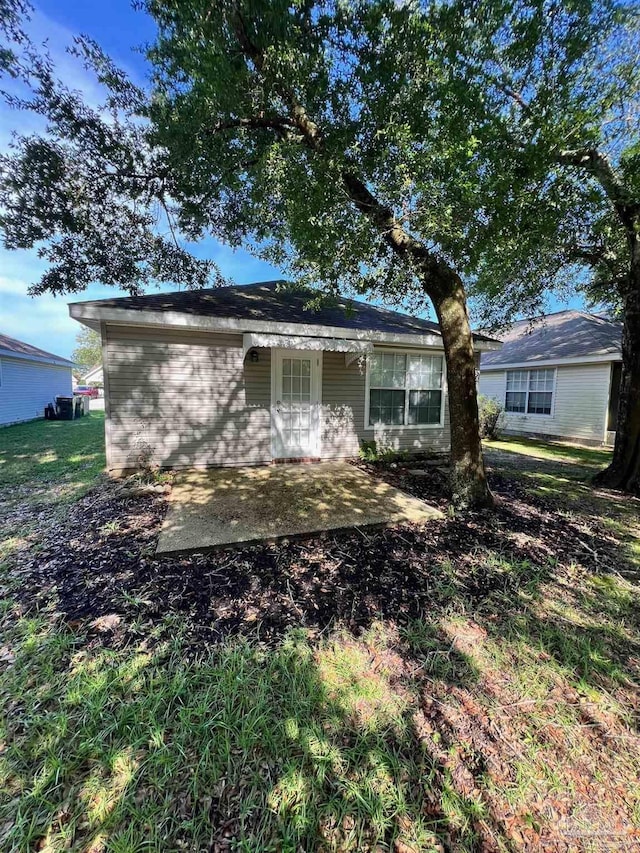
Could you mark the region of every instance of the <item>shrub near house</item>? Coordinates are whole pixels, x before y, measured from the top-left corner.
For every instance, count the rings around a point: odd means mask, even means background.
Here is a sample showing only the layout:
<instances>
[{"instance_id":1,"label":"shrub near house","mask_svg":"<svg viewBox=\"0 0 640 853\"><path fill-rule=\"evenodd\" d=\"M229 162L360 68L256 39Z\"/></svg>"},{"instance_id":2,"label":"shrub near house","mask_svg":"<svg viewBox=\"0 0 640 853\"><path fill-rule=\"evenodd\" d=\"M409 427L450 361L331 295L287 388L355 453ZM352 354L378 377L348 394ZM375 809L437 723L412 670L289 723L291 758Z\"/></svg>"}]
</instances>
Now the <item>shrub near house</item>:
<instances>
[{"instance_id":1,"label":"shrub near house","mask_svg":"<svg viewBox=\"0 0 640 853\"><path fill-rule=\"evenodd\" d=\"M503 406L496 400L480 394L478 400L479 414L480 434L482 438L497 439L505 427L505 416Z\"/></svg>"}]
</instances>

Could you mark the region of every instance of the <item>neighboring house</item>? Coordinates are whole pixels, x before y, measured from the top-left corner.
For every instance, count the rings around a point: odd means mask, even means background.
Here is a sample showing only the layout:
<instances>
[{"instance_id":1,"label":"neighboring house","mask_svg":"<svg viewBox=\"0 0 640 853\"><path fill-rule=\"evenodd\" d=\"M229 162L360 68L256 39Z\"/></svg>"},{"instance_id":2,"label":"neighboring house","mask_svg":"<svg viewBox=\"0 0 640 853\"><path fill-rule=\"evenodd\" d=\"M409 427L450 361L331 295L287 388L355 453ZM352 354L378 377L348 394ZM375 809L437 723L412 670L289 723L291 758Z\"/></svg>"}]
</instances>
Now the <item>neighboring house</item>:
<instances>
[{"instance_id":1,"label":"neighboring house","mask_svg":"<svg viewBox=\"0 0 640 853\"><path fill-rule=\"evenodd\" d=\"M482 354L480 372L480 392L504 405L506 413L506 432L528 435L559 438L594 444L612 444L615 436L621 369L621 348L622 324L600 315L577 311L563 311L534 322L527 320L517 322L503 338L502 350Z\"/></svg>"},{"instance_id":2,"label":"neighboring house","mask_svg":"<svg viewBox=\"0 0 640 853\"><path fill-rule=\"evenodd\" d=\"M103 384L103 369L101 363L91 368L82 378L82 383L88 385Z\"/></svg>"},{"instance_id":3,"label":"neighboring house","mask_svg":"<svg viewBox=\"0 0 640 853\"><path fill-rule=\"evenodd\" d=\"M437 324L356 301L341 301L317 311L305 310L310 293L283 289L280 282L71 303L70 316L102 333L108 469L119 472L136 466L141 457L163 466L183 467L258 464L287 459L337 459L357 455L360 441L376 439L381 445L412 451L443 451L449 448L446 370L441 336ZM491 349L501 345L485 335L475 335L476 350Z\"/></svg>"},{"instance_id":4,"label":"neighboring house","mask_svg":"<svg viewBox=\"0 0 640 853\"><path fill-rule=\"evenodd\" d=\"M55 402L56 395L72 395L72 362L0 333L0 425L2 426L43 417L46 404Z\"/></svg>"}]
</instances>

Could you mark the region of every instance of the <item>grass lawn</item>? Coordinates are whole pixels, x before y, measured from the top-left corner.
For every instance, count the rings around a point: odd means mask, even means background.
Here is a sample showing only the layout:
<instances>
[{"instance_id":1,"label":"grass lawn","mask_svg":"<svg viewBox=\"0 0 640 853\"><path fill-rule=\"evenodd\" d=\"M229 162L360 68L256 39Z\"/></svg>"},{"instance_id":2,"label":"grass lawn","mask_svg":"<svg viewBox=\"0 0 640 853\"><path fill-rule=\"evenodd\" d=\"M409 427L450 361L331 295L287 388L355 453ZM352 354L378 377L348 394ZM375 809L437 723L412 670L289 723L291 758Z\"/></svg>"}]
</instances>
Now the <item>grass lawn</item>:
<instances>
[{"instance_id":1,"label":"grass lawn","mask_svg":"<svg viewBox=\"0 0 640 853\"><path fill-rule=\"evenodd\" d=\"M41 495L44 490L60 491L61 487L65 495L78 495L78 490L92 483L105 466L104 435L104 412L94 411L88 416L71 421L34 421L0 429L0 488L3 492L3 497L10 496L9 489L15 488L20 490L20 500L24 499L22 492L33 498L34 493Z\"/></svg>"},{"instance_id":2,"label":"grass lawn","mask_svg":"<svg viewBox=\"0 0 640 853\"><path fill-rule=\"evenodd\" d=\"M632 850L640 845L640 613L638 587L639 502L589 487L588 478L603 453L515 441L490 443L488 457L498 507L494 513L452 516L425 526L359 532L190 557L155 559L154 546L166 499L162 494L133 495L98 475L103 463L99 420L95 416L67 425L41 423L0 431L0 505L28 518L20 544L5 548L0 619L0 850L23 851L397 851ZM378 474L443 506L447 503L437 471L416 479L404 469L379 469Z\"/></svg>"},{"instance_id":3,"label":"grass lawn","mask_svg":"<svg viewBox=\"0 0 640 853\"><path fill-rule=\"evenodd\" d=\"M104 413L99 411L74 421L34 421L0 429L0 562L10 551L27 543L29 535L38 531L37 517L44 511L48 516L54 508L61 512L68 503L79 497L92 485L105 466L104 435Z\"/></svg>"},{"instance_id":4,"label":"grass lawn","mask_svg":"<svg viewBox=\"0 0 640 853\"><path fill-rule=\"evenodd\" d=\"M640 507L638 502L624 495L605 490L594 490L589 482L597 471L609 462L612 452L607 449L596 449L560 444L551 444L529 439L515 439L484 442L489 461L494 463L494 468L499 471L506 467L509 477L519 479L531 495L551 501L552 505L565 513L576 512L581 518L597 521L614 534L633 565L640 568L640 526L638 522Z\"/></svg>"}]
</instances>

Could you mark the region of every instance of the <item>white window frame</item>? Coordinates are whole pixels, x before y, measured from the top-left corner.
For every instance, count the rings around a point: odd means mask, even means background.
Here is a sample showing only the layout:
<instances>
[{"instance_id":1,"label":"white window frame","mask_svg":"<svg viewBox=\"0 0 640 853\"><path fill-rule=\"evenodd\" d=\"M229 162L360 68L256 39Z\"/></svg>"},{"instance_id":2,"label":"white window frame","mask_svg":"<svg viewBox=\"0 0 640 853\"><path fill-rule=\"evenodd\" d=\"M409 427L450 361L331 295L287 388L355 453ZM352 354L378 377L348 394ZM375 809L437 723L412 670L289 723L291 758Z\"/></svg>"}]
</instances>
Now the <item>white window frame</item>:
<instances>
[{"instance_id":1,"label":"white window frame","mask_svg":"<svg viewBox=\"0 0 640 853\"><path fill-rule=\"evenodd\" d=\"M408 375L408 369L405 370L405 384L402 388L388 389L405 391L404 419L405 423L401 424L369 424L370 408L371 374L371 355L366 356L364 429L368 431L389 431L436 429L442 429L444 425L446 401L448 397L447 388L446 361L443 350L375 348L373 355L403 355L408 358L410 356L434 356L442 358L442 380L441 395L440 418L439 422L430 424L408 424L409 398L409 390L429 390L412 388L406 384Z\"/></svg>"},{"instance_id":2,"label":"white window frame","mask_svg":"<svg viewBox=\"0 0 640 853\"><path fill-rule=\"evenodd\" d=\"M557 382L557 368L543 367L536 367L534 368L519 368L507 369L505 372L505 390L504 401L505 413L508 417L533 418L553 418L555 414L556 388ZM553 370L553 386L551 392L541 392L544 393L551 393L551 404L549 413L536 413L528 411L529 405L529 397L531 393L538 393L531 390L531 374L540 371L549 371ZM526 390L518 392L525 394L525 408L524 412L511 411L507 409L508 377L509 373L526 373L527 378L526 383Z\"/></svg>"}]
</instances>

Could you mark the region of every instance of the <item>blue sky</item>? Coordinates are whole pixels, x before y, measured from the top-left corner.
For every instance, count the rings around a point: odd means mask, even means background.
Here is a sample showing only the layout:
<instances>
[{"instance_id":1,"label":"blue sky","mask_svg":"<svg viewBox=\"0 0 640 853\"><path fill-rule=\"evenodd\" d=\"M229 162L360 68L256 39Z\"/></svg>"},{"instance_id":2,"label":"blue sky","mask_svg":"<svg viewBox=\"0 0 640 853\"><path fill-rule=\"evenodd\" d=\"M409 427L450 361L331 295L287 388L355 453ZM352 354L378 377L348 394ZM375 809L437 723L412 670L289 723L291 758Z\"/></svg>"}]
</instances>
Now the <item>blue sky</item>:
<instances>
[{"instance_id":1,"label":"blue sky","mask_svg":"<svg viewBox=\"0 0 640 853\"><path fill-rule=\"evenodd\" d=\"M38 4L29 31L38 40L47 40L60 77L85 92L89 99L100 97L93 82L64 51L75 34L86 34L96 39L116 61L141 81L144 77L144 62L135 48L153 38L153 25L149 18L133 10L128 0L111 0L99 4L82 0L47 0ZM8 251L0 247L0 331L65 357L71 355L79 325L68 317L67 302L119 294L115 289L96 284L81 294L56 298L48 295L32 298L27 295L27 288L38 279L45 267L35 251ZM242 251L234 251L212 239L206 239L198 248L198 255L212 258L226 277L240 283L281 277L280 271ZM28 115L11 111L0 101L0 148L6 147L12 131L27 132L37 129L37 122ZM551 299L549 310L558 310L566 306ZM569 307L583 307L580 299L573 299Z\"/></svg>"}]
</instances>

